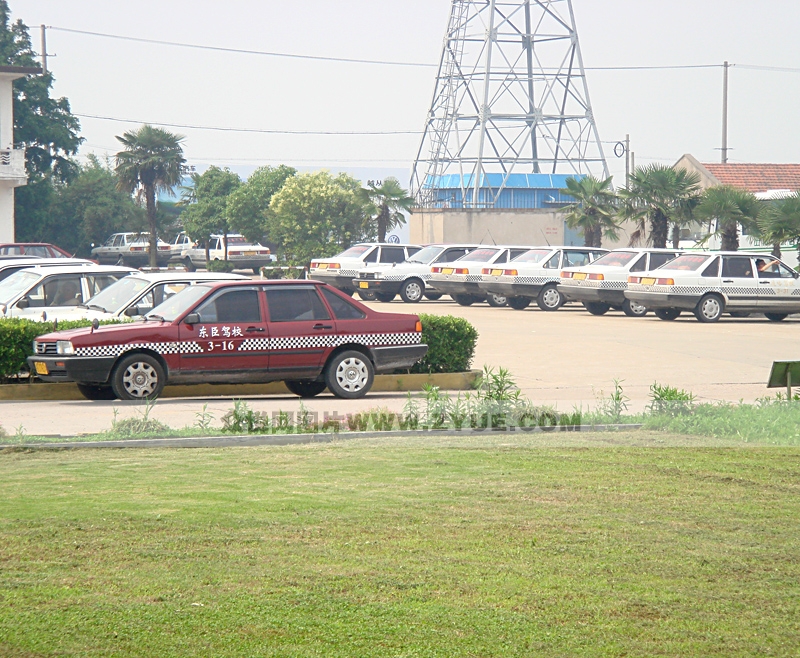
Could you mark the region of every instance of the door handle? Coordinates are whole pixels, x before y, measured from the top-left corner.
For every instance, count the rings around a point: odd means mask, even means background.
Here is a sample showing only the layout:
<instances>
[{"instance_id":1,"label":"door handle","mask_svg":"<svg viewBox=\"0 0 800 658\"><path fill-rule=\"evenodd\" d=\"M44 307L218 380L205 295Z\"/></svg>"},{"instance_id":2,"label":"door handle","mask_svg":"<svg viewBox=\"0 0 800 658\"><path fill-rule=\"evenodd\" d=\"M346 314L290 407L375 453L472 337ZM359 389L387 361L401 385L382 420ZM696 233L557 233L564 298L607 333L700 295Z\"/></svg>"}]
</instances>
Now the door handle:
<instances>
[{"instance_id":1,"label":"door handle","mask_svg":"<svg viewBox=\"0 0 800 658\"><path fill-rule=\"evenodd\" d=\"M258 332L262 333L266 331L265 328L261 327L248 327L246 330L247 333L253 333Z\"/></svg>"},{"instance_id":2,"label":"door handle","mask_svg":"<svg viewBox=\"0 0 800 658\"><path fill-rule=\"evenodd\" d=\"M759 281L760 284L764 285L770 285L771 282L769 281Z\"/></svg>"},{"instance_id":3,"label":"door handle","mask_svg":"<svg viewBox=\"0 0 800 658\"><path fill-rule=\"evenodd\" d=\"M321 324L316 324L312 327L314 330L333 329L333 325L326 325L319 323Z\"/></svg>"},{"instance_id":4,"label":"door handle","mask_svg":"<svg viewBox=\"0 0 800 658\"><path fill-rule=\"evenodd\" d=\"M726 283L734 283L734 281L732 280L724 280L721 282Z\"/></svg>"}]
</instances>

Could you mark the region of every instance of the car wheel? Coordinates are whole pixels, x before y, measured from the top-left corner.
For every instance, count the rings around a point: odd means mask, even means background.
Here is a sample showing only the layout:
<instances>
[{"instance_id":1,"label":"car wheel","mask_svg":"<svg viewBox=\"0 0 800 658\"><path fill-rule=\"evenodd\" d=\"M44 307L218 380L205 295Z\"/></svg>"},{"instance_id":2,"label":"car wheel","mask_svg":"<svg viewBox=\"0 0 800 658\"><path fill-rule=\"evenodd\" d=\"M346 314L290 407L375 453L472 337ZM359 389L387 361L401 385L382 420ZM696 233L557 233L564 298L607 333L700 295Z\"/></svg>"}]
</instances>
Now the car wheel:
<instances>
[{"instance_id":1,"label":"car wheel","mask_svg":"<svg viewBox=\"0 0 800 658\"><path fill-rule=\"evenodd\" d=\"M610 309L610 305L600 302L584 302L584 306L589 313L593 315L600 316L605 315Z\"/></svg>"},{"instance_id":2,"label":"car wheel","mask_svg":"<svg viewBox=\"0 0 800 658\"><path fill-rule=\"evenodd\" d=\"M669 308L665 309L658 309L654 310L654 314L660 319L666 321L672 321L681 315L681 311L678 309Z\"/></svg>"},{"instance_id":3,"label":"car wheel","mask_svg":"<svg viewBox=\"0 0 800 658\"><path fill-rule=\"evenodd\" d=\"M440 293L430 293L426 292L424 295L425 298L431 301L435 301L440 299L443 295Z\"/></svg>"},{"instance_id":4,"label":"car wheel","mask_svg":"<svg viewBox=\"0 0 800 658\"><path fill-rule=\"evenodd\" d=\"M557 311L563 304L563 297L555 285L548 285L542 289L537 298L537 304L540 309L544 311Z\"/></svg>"},{"instance_id":5,"label":"car wheel","mask_svg":"<svg viewBox=\"0 0 800 658\"><path fill-rule=\"evenodd\" d=\"M376 293L372 291L358 291L359 297L364 301L376 301Z\"/></svg>"},{"instance_id":6,"label":"car wheel","mask_svg":"<svg viewBox=\"0 0 800 658\"><path fill-rule=\"evenodd\" d=\"M630 300L626 299L623 304L622 309L625 315L629 317L643 317L647 315L648 309L644 306Z\"/></svg>"},{"instance_id":7,"label":"car wheel","mask_svg":"<svg viewBox=\"0 0 800 658\"><path fill-rule=\"evenodd\" d=\"M395 294L387 293L383 293L377 292L374 293L377 300L383 303L388 303L392 302L395 297Z\"/></svg>"},{"instance_id":8,"label":"car wheel","mask_svg":"<svg viewBox=\"0 0 800 658\"><path fill-rule=\"evenodd\" d=\"M724 302L722 298L714 294L707 294L702 297L694 311L695 316L699 322L710 323L717 322L720 318L724 310Z\"/></svg>"},{"instance_id":9,"label":"car wheel","mask_svg":"<svg viewBox=\"0 0 800 658\"><path fill-rule=\"evenodd\" d=\"M476 302L476 301L473 295L465 294L454 294L450 297L458 304L462 306L470 306Z\"/></svg>"},{"instance_id":10,"label":"car wheel","mask_svg":"<svg viewBox=\"0 0 800 658\"><path fill-rule=\"evenodd\" d=\"M183 264L187 272L195 272L196 268L189 257L187 257L183 259Z\"/></svg>"},{"instance_id":11,"label":"car wheel","mask_svg":"<svg viewBox=\"0 0 800 658\"><path fill-rule=\"evenodd\" d=\"M299 381L285 381L284 383L290 392L302 398L309 398L314 397L320 394L326 389L326 385L324 382L320 382L307 380L301 380Z\"/></svg>"},{"instance_id":12,"label":"car wheel","mask_svg":"<svg viewBox=\"0 0 800 658\"><path fill-rule=\"evenodd\" d=\"M255 267L251 268L254 275L258 275L257 276L261 274L261 269L258 267Z\"/></svg>"},{"instance_id":13,"label":"car wheel","mask_svg":"<svg viewBox=\"0 0 800 658\"><path fill-rule=\"evenodd\" d=\"M504 307L507 305L507 297L502 295L497 295L490 292L487 296L487 301L490 306L495 308Z\"/></svg>"},{"instance_id":14,"label":"car wheel","mask_svg":"<svg viewBox=\"0 0 800 658\"><path fill-rule=\"evenodd\" d=\"M118 362L111 375L111 383L113 391L120 400L149 400L157 398L164 388L166 376L162 367L158 360L147 354L138 353L125 357Z\"/></svg>"},{"instance_id":15,"label":"car wheel","mask_svg":"<svg viewBox=\"0 0 800 658\"><path fill-rule=\"evenodd\" d=\"M509 297L508 300L508 306L516 310L522 310L526 308L530 305L531 299L526 297Z\"/></svg>"},{"instance_id":16,"label":"car wheel","mask_svg":"<svg viewBox=\"0 0 800 658\"><path fill-rule=\"evenodd\" d=\"M96 401L111 400L115 400L117 397L112 388L113 387L107 386L93 385L78 383L77 387L79 391L86 399Z\"/></svg>"},{"instance_id":17,"label":"car wheel","mask_svg":"<svg viewBox=\"0 0 800 658\"><path fill-rule=\"evenodd\" d=\"M764 313L765 317L771 321L776 322L782 321L788 317L788 314L776 313Z\"/></svg>"},{"instance_id":18,"label":"car wheel","mask_svg":"<svg viewBox=\"0 0 800 658\"><path fill-rule=\"evenodd\" d=\"M337 397L347 399L356 399L365 396L371 388L374 380L374 368L369 358L362 353L354 350L349 350L335 355L329 362L325 370L325 379L328 389Z\"/></svg>"},{"instance_id":19,"label":"car wheel","mask_svg":"<svg viewBox=\"0 0 800 658\"><path fill-rule=\"evenodd\" d=\"M413 278L404 282L400 290L400 296L403 301L407 303L415 303L420 302L424 294L424 283L419 279Z\"/></svg>"}]
</instances>

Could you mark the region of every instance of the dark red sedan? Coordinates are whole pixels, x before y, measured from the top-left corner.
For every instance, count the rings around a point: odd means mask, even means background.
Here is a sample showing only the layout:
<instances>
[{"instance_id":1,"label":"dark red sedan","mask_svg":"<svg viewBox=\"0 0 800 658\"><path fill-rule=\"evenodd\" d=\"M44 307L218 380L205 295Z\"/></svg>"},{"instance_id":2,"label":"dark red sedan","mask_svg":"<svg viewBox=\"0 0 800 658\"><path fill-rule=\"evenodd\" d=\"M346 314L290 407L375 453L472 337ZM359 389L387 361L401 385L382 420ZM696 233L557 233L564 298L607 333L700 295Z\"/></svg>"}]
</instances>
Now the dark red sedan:
<instances>
[{"instance_id":1,"label":"dark red sedan","mask_svg":"<svg viewBox=\"0 0 800 658\"><path fill-rule=\"evenodd\" d=\"M320 394L327 388L340 398L362 398L371 388L375 373L411 367L425 355L428 347L420 342L422 327L417 315L376 312L324 283L312 281L240 281L200 284L188 287L157 307L140 322L51 333L36 338L33 356L28 359L31 371L47 382L77 382L82 393L89 399L151 399L158 396L166 383L253 382L285 381L290 391L304 398Z\"/></svg>"},{"instance_id":2,"label":"dark red sedan","mask_svg":"<svg viewBox=\"0 0 800 658\"><path fill-rule=\"evenodd\" d=\"M0 258L17 257L60 258L72 258L72 255L57 246L47 243L2 243L0 246Z\"/></svg>"}]
</instances>

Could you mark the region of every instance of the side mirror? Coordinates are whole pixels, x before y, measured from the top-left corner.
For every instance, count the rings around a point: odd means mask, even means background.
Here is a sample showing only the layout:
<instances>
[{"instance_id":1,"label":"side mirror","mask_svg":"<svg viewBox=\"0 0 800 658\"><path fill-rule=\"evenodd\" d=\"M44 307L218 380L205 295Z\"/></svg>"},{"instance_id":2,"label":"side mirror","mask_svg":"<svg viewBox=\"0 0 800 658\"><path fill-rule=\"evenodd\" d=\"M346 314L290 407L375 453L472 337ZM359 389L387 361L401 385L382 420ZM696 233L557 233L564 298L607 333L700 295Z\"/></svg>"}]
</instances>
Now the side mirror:
<instances>
[{"instance_id":1,"label":"side mirror","mask_svg":"<svg viewBox=\"0 0 800 658\"><path fill-rule=\"evenodd\" d=\"M30 299L26 297L25 297L18 302L16 306L20 309L25 309L29 308L30 304Z\"/></svg>"},{"instance_id":2,"label":"side mirror","mask_svg":"<svg viewBox=\"0 0 800 658\"><path fill-rule=\"evenodd\" d=\"M199 313L191 313L184 318L184 324L190 325L199 324L201 320Z\"/></svg>"},{"instance_id":3,"label":"side mirror","mask_svg":"<svg viewBox=\"0 0 800 658\"><path fill-rule=\"evenodd\" d=\"M123 314L129 317L133 317L141 315L139 307L136 305L126 308Z\"/></svg>"}]
</instances>

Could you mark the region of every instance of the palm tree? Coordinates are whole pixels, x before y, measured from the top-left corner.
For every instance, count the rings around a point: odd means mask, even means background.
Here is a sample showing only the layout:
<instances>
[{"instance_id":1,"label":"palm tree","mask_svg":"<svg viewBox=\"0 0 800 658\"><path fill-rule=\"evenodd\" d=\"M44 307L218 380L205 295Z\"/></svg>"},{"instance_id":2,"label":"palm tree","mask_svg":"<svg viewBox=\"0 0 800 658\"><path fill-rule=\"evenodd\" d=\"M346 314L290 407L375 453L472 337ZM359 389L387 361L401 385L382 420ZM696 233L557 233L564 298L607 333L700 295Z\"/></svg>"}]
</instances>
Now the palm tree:
<instances>
[{"instance_id":1,"label":"palm tree","mask_svg":"<svg viewBox=\"0 0 800 658\"><path fill-rule=\"evenodd\" d=\"M773 246L773 254L777 258L781 257L781 245L788 242L800 242L800 192L796 192L787 198L765 204L757 221L760 236L763 242Z\"/></svg>"},{"instance_id":2,"label":"palm tree","mask_svg":"<svg viewBox=\"0 0 800 658\"><path fill-rule=\"evenodd\" d=\"M714 233L721 237L721 250L726 251L737 251L739 246L739 226L750 228L755 228L761 207L759 202L753 194L743 189L730 186L723 185L709 188L704 192L701 200L696 209L695 213L698 218L710 221L715 219L717 224Z\"/></svg>"},{"instance_id":3,"label":"palm tree","mask_svg":"<svg viewBox=\"0 0 800 658\"><path fill-rule=\"evenodd\" d=\"M631 244L647 242L658 248L666 248L670 224L686 223L692 207L700 193L699 176L695 173L658 164L639 167L628 178L628 189L619 191L624 203L621 214L626 219L636 221L638 225L631 237ZM677 231L678 239L680 229L678 225Z\"/></svg>"},{"instance_id":4,"label":"palm tree","mask_svg":"<svg viewBox=\"0 0 800 658\"><path fill-rule=\"evenodd\" d=\"M149 125L144 125L136 131L129 131L116 137L126 149L116 154L116 171L119 189L138 196L144 203L147 213L150 235L149 255L151 267L157 267L157 217L156 195L162 192L174 197L174 188L182 182L185 160L181 143L184 137Z\"/></svg>"},{"instance_id":5,"label":"palm tree","mask_svg":"<svg viewBox=\"0 0 800 658\"><path fill-rule=\"evenodd\" d=\"M406 220L403 211L409 212L415 201L394 177L389 177L379 187L370 181L364 191L367 198L373 207L374 220L377 224L378 242L384 242L388 231L405 224Z\"/></svg>"},{"instance_id":6,"label":"palm tree","mask_svg":"<svg viewBox=\"0 0 800 658\"><path fill-rule=\"evenodd\" d=\"M618 225L615 219L618 196L611 187L611 177L604 180L600 180L591 176L587 176L579 180L571 177L565 180L567 187L560 193L573 197L577 202L565 207L567 225L571 228L580 228L583 234L585 247L601 247L603 235L612 239L618 239Z\"/></svg>"}]
</instances>

